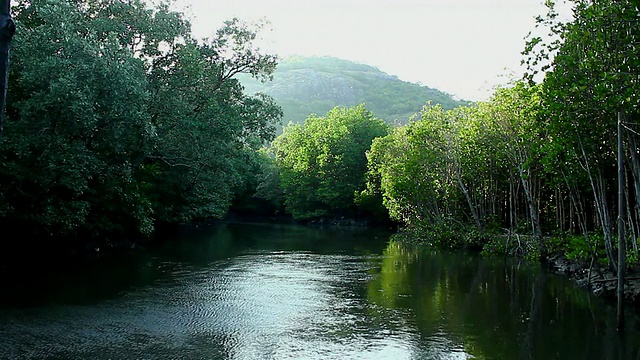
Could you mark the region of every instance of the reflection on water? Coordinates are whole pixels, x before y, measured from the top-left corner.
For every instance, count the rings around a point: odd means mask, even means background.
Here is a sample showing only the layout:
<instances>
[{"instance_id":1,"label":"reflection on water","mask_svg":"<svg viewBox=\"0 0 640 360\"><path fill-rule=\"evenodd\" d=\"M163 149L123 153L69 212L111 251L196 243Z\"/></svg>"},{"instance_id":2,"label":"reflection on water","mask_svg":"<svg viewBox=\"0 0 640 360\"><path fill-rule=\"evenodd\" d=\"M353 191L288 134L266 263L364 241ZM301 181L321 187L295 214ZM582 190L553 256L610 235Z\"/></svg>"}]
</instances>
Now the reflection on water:
<instances>
[{"instance_id":1,"label":"reflection on water","mask_svg":"<svg viewBox=\"0 0 640 360\"><path fill-rule=\"evenodd\" d=\"M421 338L420 346L423 353L435 348L440 352L463 352L479 358L498 359L640 359L640 351L636 340L638 336L638 318L633 312L629 312L627 329L620 342L615 326L615 310L574 285L565 278L541 272L539 268L496 261L483 261L465 254L438 254L423 248L405 246L392 241L384 251L379 276L368 283L368 300L385 308L406 309L405 322L412 325Z\"/></svg>"},{"instance_id":2,"label":"reflection on water","mask_svg":"<svg viewBox=\"0 0 640 360\"><path fill-rule=\"evenodd\" d=\"M88 265L78 265L57 273L43 272L36 278L14 275L6 283L0 310L0 359L405 359L640 359L636 316L630 312L627 331L620 341L616 335L614 310L562 278L540 272L537 268L481 260L470 255L436 253L390 240L390 234L378 231L329 231L288 225L228 224L202 235L180 239L157 251Z\"/></svg>"}]
</instances>

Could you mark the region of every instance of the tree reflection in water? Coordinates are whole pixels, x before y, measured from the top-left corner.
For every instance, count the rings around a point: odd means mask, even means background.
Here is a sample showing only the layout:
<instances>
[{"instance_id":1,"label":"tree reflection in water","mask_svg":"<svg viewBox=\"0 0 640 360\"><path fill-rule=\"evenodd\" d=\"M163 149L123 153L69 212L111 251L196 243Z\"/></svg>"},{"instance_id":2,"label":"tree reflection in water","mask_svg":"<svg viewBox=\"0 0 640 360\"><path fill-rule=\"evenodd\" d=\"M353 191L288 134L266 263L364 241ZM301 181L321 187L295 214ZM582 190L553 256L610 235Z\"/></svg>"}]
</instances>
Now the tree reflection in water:
<instances>
[{"instance_id":1,"label":"tree reflection in water","mask_svg":"<svg viewBox=\"0 0 640 360\"><path fill-rule=\"evenodd\" d=\"M482 259L467 253L446 253L391 240L384 251L377 276L368 283L367 297L373 308L396 309L393 313L406 318L395 321L400 324L413 326L413 330L423 339L446 340L449 351L460 351L480 359L636 359L640 354L637 341L638 316L630 316L627 332L619 339L615 326L615 308L577 287L567 279L545 272L535 265L492 259ZM422 346L425 353L433 343L426 340Z\"/></svg>"}]
</instances>

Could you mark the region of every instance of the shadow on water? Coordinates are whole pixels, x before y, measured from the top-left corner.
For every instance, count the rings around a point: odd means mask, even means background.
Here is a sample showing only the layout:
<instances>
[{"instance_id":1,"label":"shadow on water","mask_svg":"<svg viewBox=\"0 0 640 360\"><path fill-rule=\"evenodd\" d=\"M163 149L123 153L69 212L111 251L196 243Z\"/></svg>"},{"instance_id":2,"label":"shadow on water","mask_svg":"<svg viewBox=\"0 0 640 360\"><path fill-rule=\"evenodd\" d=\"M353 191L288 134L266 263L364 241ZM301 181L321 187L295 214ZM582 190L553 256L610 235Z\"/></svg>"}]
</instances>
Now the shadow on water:
<instances>
[{"instance_id":1,"label":"shadow on water","mask_svg":"<svg viewBox=\"0 0 640 360\"><path fill-rule=\"evenodd\" d=\"M288 224L238 222L219 224L205 231L186 234L163 240L162 245L147 251L140 251L113 256L84 258L62 263L48 262L41 266L35 264L28 266L7 268L0 272L0 282L3 288L0 305L6 307L29 307L44 304L62 304L85 305L94 304L136 288L150 285L172 275L182 263L191 266L205 266L218 261L217 266L224 266L224 261L247 252L294 251L304 251L320 253L331 253L336 251L362 253L380 253L391 232L365 229L347 230L320 230L303 226Z\"/></svg>"}]
</instances>

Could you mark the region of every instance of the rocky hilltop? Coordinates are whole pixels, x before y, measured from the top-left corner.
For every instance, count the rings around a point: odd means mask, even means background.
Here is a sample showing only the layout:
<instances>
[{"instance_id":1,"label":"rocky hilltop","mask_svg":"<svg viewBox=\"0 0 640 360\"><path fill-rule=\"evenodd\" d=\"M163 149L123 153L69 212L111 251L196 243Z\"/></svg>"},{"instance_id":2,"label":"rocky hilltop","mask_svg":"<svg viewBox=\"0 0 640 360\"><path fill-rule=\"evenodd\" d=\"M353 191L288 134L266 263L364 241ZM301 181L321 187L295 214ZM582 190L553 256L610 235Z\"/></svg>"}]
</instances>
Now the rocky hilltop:
<instances>
[{"instance_id":1,"label":"rocky hilltop","mask_svg":"<svg viewBox=\"0 0 640 360\"><path fill-rule=\"evenodd\" d=\"M261 83L247 76L239 77L248 93L262 92L271 95L284 110L284 123L301 123L311 114L322 116L335 106L354 106L362 103L379 118L391 123L405 123L429 101L433 104L441 104L446 110L470 103L455 99L450 95L439 90L418 84L403 81L372 66L330 57L314 57L308 58L294 57L280 61L272 82Z\"/></svg>"}]
</instances>

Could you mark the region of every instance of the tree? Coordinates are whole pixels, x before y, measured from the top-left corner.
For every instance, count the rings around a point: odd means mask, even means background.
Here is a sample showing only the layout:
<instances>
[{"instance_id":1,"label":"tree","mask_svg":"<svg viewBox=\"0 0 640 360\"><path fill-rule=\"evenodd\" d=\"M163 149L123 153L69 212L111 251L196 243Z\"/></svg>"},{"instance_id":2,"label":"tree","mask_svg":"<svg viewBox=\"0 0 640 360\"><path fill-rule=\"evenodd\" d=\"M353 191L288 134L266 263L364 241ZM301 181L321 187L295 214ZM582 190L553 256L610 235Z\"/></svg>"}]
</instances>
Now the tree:
<instances>
[{"instance_id":1,"label":"tree","mask_svg":"<svg viewBox=\"0 0 640 360\"><path fill-rule=\"evenodd\" d=\"M227 41L209 43L201 46L192 41L182 44L176 44L173 50L152 64L150 86L153 97L150 103L151 124L154 128L153 148L142 161L149 169L149 174L157 185L158 218L166 222L184 222L195 218L220 217L224 216L231 203L235 191L243 184L247 152L252 152L274 137L276 124L282 116L281 110L269 97L259 94L252 97L246 96L240 83L231 76L239 72L255 72L257 76L267 76L273 69L275 58L254 53L248 55L236 54L234 49L246 47ZM232 29L238 26L237 20L226 24L219 32L220 36L229 36L237 30L240 34L237 41L243 41L245 28ZM219 59L224 54L239 59L237 63Z\"/></svg>"},{"instance_id":2,"label":"tree","mask_svg":"<svg viewBox=\"0 0 640 360\"><path fill-rule=\"evenodd\" d=\"M144 108L147 98L145 71L142 61L133 57L129 48L123 46L116 33L108 31L107 19L103 19L102 27L93 26L99 21L91 18L92 6L82 10L79 2L38 0L19 4L15 20L22 26L14 42L14 64L11 70L14 91L10 94L5 139L1 145L2 167L0 171L0 183L6 221L35 224L47 234L67 234L83 227L88 233L114 225L134 226L142 231L149 231L149 205L135 188L132 150L144 141L147 119ZM107 221L106 214L114 217Z\"/></svg>"},{"instance_id":3,"label":"tree","mask_svg":"<svg viewBox=\"0 0 640 360\"><path fill-rule=\"evenodd\" d=\"M507 160L509 167L515 174L522 187L527 205L532 232L538 244L540 253L544 254L544 246L540 221L539 200L535 191L537 178L537 174L540 170L539 158L540 148L544 138L543 130L538 121L536 110L540 104L538 87L528 85L523 82L517 82L511 87L498 89L488 103L482 104L480 113L488 118L487 122L492 128L491 133L494 137L493 145L496 151L502 153Z\"/></svg>"},{"instance_id":4,"label":"tree","mask_svg":"<svg viewBox=\"0 0 640 360\"><path fill-rule=\"evenodd\" d=\"M490 161L486 161L491 153L483 142L483 125L476 106L445 110L439 105L433 106L429 104L408 125L394 129L388 136L375 140L368 154L369 177L368 192L381 194L392 219L404 223L413 231L447 247L460 245L463 237L475 240L475 235L482 235L488 216L485 203L489 197L491 176L488 172Z\"/></svg>"},{"instance_id":5,"label":"tree","mask_svg":"<svg viewBox=\"0 0 640 360\"><path fill-rule=\"evenodd\" d=\"M637 3L630 1L591 1L575 0L573 8L573 21L566 23L560 23L550 2L551 15L539 20L550 25L558 40L550 45L536 38L530 42L526 52L530 58L541 58L541 54L555 54L543 83L543 102L549 122L549 132L554 144L549 155L564 158L567 164L567 184L580 182L575 177L585 177L590 187L598 223L603 233L604 243L610 266L615 267L614 247L612 240L613 225L611 205L614 201L610 190L615 181L609 174L614 174L617 112L621 111L632 116L637 116L640 105L638 77L640 70L640 62L636 55L640 32ZM637 156L634 134L629 133L628 150L632 157ZM638 172L633 170L634 182L638 190ZM639 166L638 162L631 162L632 170ZM636 204L640 200L636 189ZM638 212L634 220L637 229Z\"/></svg>"},{"instance_id":6,"label":"tree","mask_svg":"<svg viewBox=\"0 0 640 360\"><path fill-rule=\"evenodd\" d=\"M11 8L9 0L0 1L0 142L2 137L6 99L9 68L9 50L11 41L15 31L15 24L11 16Z\"/></svg>"},{"instance_id":7,"label":"tree","mask_svg":"<svg viewBox=\"0 0 640 360\"><path fill-rule=\"evenodd\" d=\"M148 236L159 222L175 223L225 215L235 192L240 191L250 169L247 165L258 149L273 138L282 113L272 99L263 95L247 96L233 75L244 72L267 80L275 67L276 57L259 51L253 42L259 29L247 25L236 19L226 22L213 39L199 42L191 38L189 24L180 13L172 12L166 4L150 9L141 0L33 0L16 6L16 20L22 29L15 39L15 63L11 70L13 82L4 141L0 145L0 218L7 224L27 224L47 235L88 235L95 237L134 230Z\"/></svg>"},{"instance_id":8,"label":"tree","mask_svg":"<svg viewBox=\"0 0 640 360\"><path fill-rule=\"evenodd\" d=\"M284 133L273 142L277 162L281 170L281 182L285 197L286 209L299 219L308 219L326 216L346 215L351 216L356 215L356 207L354 203L354 195L364 189L367 162L365 153L370 147L373 139L387 134L388 126L382 120L378 119L362 105L351 108L343 108L337 107L327 113L325 117L312 116L305 120L304 124L292 125L284 129Z\"/></svg>"}]
</instances>

